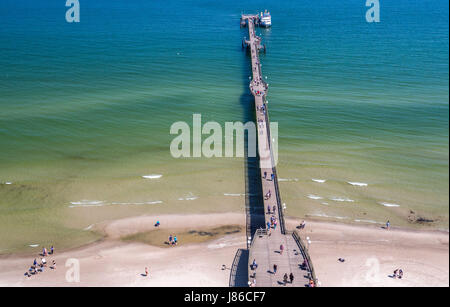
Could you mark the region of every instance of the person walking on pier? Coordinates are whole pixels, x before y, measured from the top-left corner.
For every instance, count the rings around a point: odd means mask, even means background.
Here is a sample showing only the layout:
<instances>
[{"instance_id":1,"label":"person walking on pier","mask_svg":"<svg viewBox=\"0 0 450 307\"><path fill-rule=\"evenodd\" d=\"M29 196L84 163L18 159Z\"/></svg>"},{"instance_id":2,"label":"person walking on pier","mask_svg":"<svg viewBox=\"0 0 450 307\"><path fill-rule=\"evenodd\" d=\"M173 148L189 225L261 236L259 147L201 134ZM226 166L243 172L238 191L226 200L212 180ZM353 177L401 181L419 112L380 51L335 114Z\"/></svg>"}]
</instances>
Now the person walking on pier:
<instances>
[{"instance_id":1,"label":"person walking on pier","mask_svg":"<svg viewBox=\"0 0 450 307\"><path fill-rule=\"evenodd\" d=\"M272 207L273 211L272 209L274 215L276 211L276 205L273 205L273 209Z\"/></svg>"},{"instance_id":2,"label":"person walking on pier","mask_svg":"<svg viewBox=\"0 0 450 307\"><path fill-rule=\"evenodd\" d=\"M284 247L281 243L280 248L280 255L282 255L284 250Z\"/></svg>"},{"instance_id":3,"label":"person walking on pier","mask_svg":"<svg viewBox=\"0 0 450 307\"><path fill-rule=\"evenodd\" d=\"M292 272L291 272L289 276L290 283L292 284L294 279L294 276Z\"/></svg>"},{"instance_id":4,"label":"person walking on pier","mask_svg":"<svg viewBox=\"0 0 450 307\"><path fill-rule=\"evenodd\" d=\"M256 259L254 259L252 263L251 269L254 270L256 270L258 266L256 262Z\"/></svg>"},{"instance_id":5,"label":"person walking on pier","mask_svg":"<svg viewBox=\"0 0 450 307\"><path fill-rule=\"evenodd\" d=\"M276 274L278 266L276 265L278 264L274 264L273 267L273 273Z\"/></svg>"},{"instance_id":6,"label":"person walking on pier","mask_svg":"<svg viewBox=\"0 0 450 307\"><path fill-rule=\"evenodd\" d=\"M286 285L288 280L288 276L286 272L283 277L283 282L285 287Z\"/></svg>"}]
</instances>

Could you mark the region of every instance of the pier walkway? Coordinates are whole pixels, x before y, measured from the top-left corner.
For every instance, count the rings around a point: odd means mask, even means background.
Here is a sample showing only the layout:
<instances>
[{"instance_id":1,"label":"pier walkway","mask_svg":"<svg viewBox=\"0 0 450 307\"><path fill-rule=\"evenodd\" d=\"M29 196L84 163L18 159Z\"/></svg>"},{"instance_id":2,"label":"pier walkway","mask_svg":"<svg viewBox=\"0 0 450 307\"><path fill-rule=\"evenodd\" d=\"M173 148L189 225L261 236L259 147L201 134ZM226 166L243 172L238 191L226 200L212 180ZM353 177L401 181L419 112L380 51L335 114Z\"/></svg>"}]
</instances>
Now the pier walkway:
<instances>
[{"instance_id":1,"label":"pier walkway","mask_svg":"<svg viewBox=\"0 0 450 307\"><path fill-rule=\"evenodd\" d=\"M258 135L258 143L259 163L262 186L264 211L265 211L266 228L258 230L252 237L248 255L249 269L248 277L249 283L259 287L286 286L304 286L309 285L311 279L315 281L314 272L307 251L296 232L287 232L285 228L283 209L279 192L278 181L270 131L270 125L266 100L268 86L263 79L258 51L262 50L261 39L255 32L255 21L258 15L242 15L241 19L247 22L249 35L249 39L244 42L250 49L252 72L252 79L249 86L255 101L256 120ZM293 273L294 278L293 282L284 283L283 278L285 274L289 275ZM269 227L271 220L276 219L277 223L276 227ZM252 268L253 259L256 263L258 268ZM274 265L277 265L277 273L274 272ZM306 266L302 267L305 262Z\"/></svg>"}]
</instances>

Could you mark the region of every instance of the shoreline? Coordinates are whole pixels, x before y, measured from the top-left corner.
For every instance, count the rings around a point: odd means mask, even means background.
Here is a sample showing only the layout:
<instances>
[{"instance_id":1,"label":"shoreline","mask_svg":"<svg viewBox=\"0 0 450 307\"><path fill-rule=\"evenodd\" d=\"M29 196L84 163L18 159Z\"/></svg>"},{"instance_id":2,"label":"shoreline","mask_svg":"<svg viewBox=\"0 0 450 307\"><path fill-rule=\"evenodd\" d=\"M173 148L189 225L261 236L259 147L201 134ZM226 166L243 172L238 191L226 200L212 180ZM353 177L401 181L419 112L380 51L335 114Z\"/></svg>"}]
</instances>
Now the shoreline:
<instances>
[{"instance_id":1,"label":"shoreline","mask_svg":"<svg viewBox=\"0 0 450 307\"><path fill-rule=\"evenodd\" d=\"M152 219L156 220L167 217L187 218L207 216L230 216L235 215L234 219L238 221L242 213L236 212L226 212L226 213L174 214L152 215L144 215L108 220L91 225L91 231L102 236L98 239L76 246L61 249L60 252L76 252L102 243L111 239L120 240L117 234L108 233L108 228L114 225L131 220L143 220ZM380 222L375 224L363 221L357 222L350 220L345 221L343 220L332 219L332 217L324 217L309 215L302 217L289 216L285 216L286 224L291 226L292 230L302 221L340 226L352 226L365 229L382 229L385 224ZM443 234L448 235L450 231L449 229L432 228L432 226L411 227L395 226L391 226L391 230L422 234ZM24 252L16 252L0 254L0 261L11 257L18 258L31 257L41 250L43 246L38 246L35 251ZM234 223L226 223L210 224L206 223L198 225L209 225L205 227L212 227L229 226ZM245 216L243 216L244 221L242 221L233 224L235 225L245 226ZM134 234L140 231L132 231L130 232L124 232L123 236ZM142 231L150 231L155 229L147 225ZM174 229L184 229L178 226ZM192 223L187 225L192 225Z\"/></svg>"},{"instance_id":2,"label":"shoreline","mask_svg":"<svg viewBox=\"0 0 450 307\"><path fill-rule=\"evenodd\" d=\"M76 251L102 242L109 239L104 228L116 222L132 219L153 218L156 220L166 217L196 217L208 215L216 216L217 215L237 215L233 218L239 221L239 216L244 214L236 211L230 212L217 212L193 214L194 213L178 214L173 214L169 213L160 215L141 215L107 220L90 225L91 229L85 230L101 235L98 239L84 243L71 247L61 249L62 252ZM385 224L381 222L372 222L361 220L360 222L350 219L338 219L331 216L320 216L311 214L307 214L303 217L285 216L286 224L290 221L302 221L302 220L329 224L344 225L366 228L371 228L376 229L380 228ZM419 225L415 224L410 227L404 226L391 226L391 230L421 233L433 233L450 234L450 229L444 229L425 224ZM36 251L22 251L6 253L0 253L0 260L9 258L10 257L28 257L36 254L43 246L35 247ZM243 216L244 220L243 222L236 223L236 225L245 225L245 216ZM218 223L217 226L227 226L231 224ZM26 246L23 249L25 250Z\"/></svg>"},{"instance_id":3,"label":"shoreline","mask_svg":"<svg viewBox=\"0 0 450 307\"><path fill-rule=\"evenodd\" d=\"M223 236L199 243L183 244L183 239L179 237L181 245L173 248L159 247L137 242L125 242L120 239L127 235L154 230L154 223L158 218L163 226L176 234L181 229L199 229L224 225L245 225L245 215L240 213L224 213L219 214L168 215L158 216L141 216L106 222L93 228L104 231L105 237L82 247L59 251L56 245L56 254L47 258L49 263L53 257L57 262L57 270L53 271L47 269L44 273L28 278L22 275L35 256L21 255L10 255L6 257L0 257L0 284L8 286L96 286L228 286L229 270L220 270L223 263L229 268L238 249L246 247L245 232ZM449 252L448 233L440 231L425 231L394 228L387 230L371 225L352 225L335 222L326 222L308 219L306 229L299 232L302 238L310 237L312 242L309 249L321 286L412 286L425 285L448 286L448 258ZM79 259L81 270L81 283L66 283L64 262L71 258ZM378 261L380 273L376 280L366 280L365 275L367 270L366 261ZM405 279L400 281L386 277L397 267L402 267L405 271ZM300 220L289 217L285 221L289 229L294 229ZM145 278L140 275L146 265L150 267L150 278ZM346 263L336 262L339 257L346 258Z\"/></svg>"}]
</instances>

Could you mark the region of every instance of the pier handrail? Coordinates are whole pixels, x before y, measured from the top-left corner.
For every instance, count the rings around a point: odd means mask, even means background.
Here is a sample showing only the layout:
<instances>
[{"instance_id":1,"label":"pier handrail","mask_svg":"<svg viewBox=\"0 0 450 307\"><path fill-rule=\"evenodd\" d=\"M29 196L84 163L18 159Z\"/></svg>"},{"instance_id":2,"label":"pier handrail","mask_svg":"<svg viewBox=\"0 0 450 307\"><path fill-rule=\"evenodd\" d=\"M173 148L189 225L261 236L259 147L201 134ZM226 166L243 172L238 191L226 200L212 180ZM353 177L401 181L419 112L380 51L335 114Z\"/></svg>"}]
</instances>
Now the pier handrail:
<instances>
[{"instance_id":1,"label":"pier handrail","mask_svg":"<svg viewBox=\"0 0 450 307\"><path fill-rule=\"evenodd\" d=\"M292 233L292 235L298 246L303 256L306 261L307 269L314 283L314 285L317 285L317 279L315 271L308 250L305 245L299 234L296 230L293 231L288 233Z\"/></svg>"},{"instance_id":2,"label":"pier handrail","mask_svg":"<svg viewBox=\"0 0 450 307\"><path fill-rule=\"evenodd\" d=\"M275 183L274 181L275 192L277 200L278 211L280 223L280 229L282 234L286 234L286 230L285 223L284 214L281 202L281 197L278 184L277 171L275 167L273 168L274 178Z\"/></svg>"},{"instance_id":3,"label":"pier handrail","mask_svg":"<svg viewBox=\"0 0 450 307\"><path fill-rule=\"evenodd\" d=\"M266 124L267 123L266 127L269 140L269 144L271 153L272 164L273 166L272 171L274 175L274 181L275 193L277 201L278 212L280 224L280 229L282 234L286 234L286 230L283 210L281 201L281 197L279 189L277 172L274 159L272 147L272 141L270 129L270 122L268 114L268 110L265 113ZM265 96L263 97L264 101L265 101ZM267 109L267 104L265 104L266 106L266 111Z\"/></svg>"}]
</instances>

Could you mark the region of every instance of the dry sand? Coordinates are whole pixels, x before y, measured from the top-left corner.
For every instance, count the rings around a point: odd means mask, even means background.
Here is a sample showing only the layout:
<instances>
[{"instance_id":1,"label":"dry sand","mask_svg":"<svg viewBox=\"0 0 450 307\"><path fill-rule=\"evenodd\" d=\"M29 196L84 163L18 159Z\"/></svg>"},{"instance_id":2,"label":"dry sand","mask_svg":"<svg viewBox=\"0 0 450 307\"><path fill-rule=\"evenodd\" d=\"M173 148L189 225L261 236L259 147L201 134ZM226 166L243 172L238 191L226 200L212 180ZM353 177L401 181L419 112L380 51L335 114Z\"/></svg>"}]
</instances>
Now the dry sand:
<instances>
[{"instance_id":1,"label":"dry sand","mask_svg":"<svg viewBox=\"0 0 450 307\"><path fill-rule=\"evenodd\" d=\"M430 231L419 231L395 229L387 230L377 226L360 226L312 221L308 221L306 228L299 233L306 243L306 236L310 239L309 251L321 286L387 286L391 287L398 286L404 287L421 286L449 286L449 234L444 232ZM404 271L404 279L394 279L389 277L397 267ZM293 221L288 221L288 229L296 226ZM339 258L345 259L344 263L338 262Z\"/></svg>"},{"instance_id":2,"label":"dry sand","mask_svg":"<svg viewBox=\"0 0 450 307\"><path fill-rule=\"evenodd\" d=\"M57 263L57 270L47 269L37 276L27 277L23 275L35 256L11 256L0 258L0 286L205 286L228 286L231 265L238 248L245 248L245 237L243 233L230 235L204 243L183 245L182 240L179 246L162 248L139 243L131 243L120 241L121 237L154 229L153 225L158 218L162 227L177 230L245 224L245 215L241 213L190 215L171 215L155 217L147 216L123 219L93 226L93 229L104 232L106 237L103 241L78 249L61 252L47 258L48 263L55 259ZM346 225L312 221L307 221L307 228L301 232L303 237L309 236L311 240L310 252L320 281L323 286L449 286L449 257L448 233L401 230L394 229L387 231L378 227ZM72 257L80 262L80 282L70 283L65 279L68 269L63 265ZM388 277L395 268L401 268L405 271L404 280L395 280ZM150 277L141 276L146 266L150 268ZM296 221L288 219L287 223L290 229L295 227ZM347 259L343 264L336 260L340 257ZM227 266L227 270L222 270L223 263Z\"/></svg>"}]
</instances>

